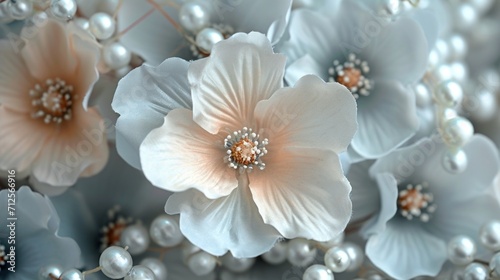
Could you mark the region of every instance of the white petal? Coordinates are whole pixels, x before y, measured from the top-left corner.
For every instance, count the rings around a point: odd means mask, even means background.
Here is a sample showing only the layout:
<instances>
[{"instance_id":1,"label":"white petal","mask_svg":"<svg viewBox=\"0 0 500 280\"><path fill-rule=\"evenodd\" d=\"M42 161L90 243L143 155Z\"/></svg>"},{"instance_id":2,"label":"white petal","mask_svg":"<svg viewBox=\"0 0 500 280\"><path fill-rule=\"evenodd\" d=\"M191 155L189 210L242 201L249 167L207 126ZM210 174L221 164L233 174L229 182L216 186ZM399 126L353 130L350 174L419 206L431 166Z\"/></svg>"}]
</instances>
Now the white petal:
<instances>
[{"instance_id":1,"label":"white petal","mask_svg":"<svg viewBox=\"0 0 500 280\"><path fill-rule=\"evenodd\" d=\"M180 225L182 233L195 245L212 254L218 256L225 254L229 250L235 257L242 258L255 257L271 249L280 236L278 232L271 226L264 223L253 200L248 185L248 178L242 174L237 188L232 191L227 197L223 197L213 200L208 199L201 193L195 190L191 190L174 194L167 200L166 212L170 214L180 213Z\"/></svg>"},{"instance_id":2,"label":"white petal","mask_svg":"<svg viewBox=\"0 0 500 280\"><path fill-rule=\"evenodd\" d=\"M416 112L416 107L413 95L408 93L401 84L396 82L384 81L377 81L369 96L362 96L358 101L358 120L359 128L352 142L352 148L358 153L366 158L374 159L382 156L395 149L414 134L417 130L419 126L419 121Z\"/></svg>"},{"instance_id":3,"label":"white petal","mask_svg":"<svg viewBox=\"0 0 500 280\"><path fill-rule=\"evenodd\" d=\"M30 73L25 65L23 60L16 51L15 46L10 43L14 41L0 40L0 53L2 54L0 57L0 105L13 109L17 111L26 112L32 109L28 95L29 91L35 82Z\"/></svg>"},{"instance_id":4,"label":"white petal","mask_svg":"<svg viewBox=\"0 0 500 280\"><path fill-rule=\"evenodd\" d=\"M174 21L179 22L178 16L178 10L170 5L162 5L163 11L158 10L145 0L124 0L122 5L119 10L117 20L118 32L126 32L120 37L120 41L130 50L145 59L145 61L153 65L158 65L166 59L173 56L180 57L191 57L187 42L182 35L167 19L162 13L164 12L171 16ZM142 21L139 19L146 17Z\"/></svg>"},{"instance_id":5,"label":"white petal","mask_svg":"<svg viewBox=\"0 0 500 280\"><path fill-rule=\"evenodd\" d=\"M192 62L188 71L189 81L192 87L193 109L194 119L198 124L211 133L216 133L221 129L227 128L231 130L240 129L244 126L251 126L253 119L253 113L257 102L267 99L277 90L282 87L285 62L285 56L278 54L274 54L270 43L264 35L253 32L249 34L239 33L215 45L210 57L205 59Z\"/></svg>"},{"instance_id":6,"label":"white petal","mask_svg":"<svg viewBox=\"0 0 500 280\"><path fill-rule=\"evenodd\" d=\"M445 241L430 234L416 223L399 220L389 222L386 229L382 232L371 237L366 244L366 254L375 265L390 276L399 279L409 279L420 275L434 276L438 274L442 266L446 260L446 243Z\"/></svg>"},{"instance_id":7,"label":"white petal","mask_svg":"<svg viewBox=\"0 0 500 280\"><path fill-rule=\"evenodd\" d=\"M308 53L302 57L296 60L287 67L285 75L285 79L288 85L292 86L302 77L306 75L311 74L318 76L324 80L328 80L327 72L327 68L323 66L319 63L314 60Z\"/></svg>"},{"instance_id":8,"label":"white petal","mask_svg":"<svg viewBox=\"0 0 500 280\"><path fill-rule=\"evenodd\" d=\"M273 226L286 238L302 237L322 241L330 240L344 230L351 215L352 207L349 195L351 188L349 183L342 173L338 156L332 151L320 149L294 147L275 150L269 149L269 154L263 157L267 168L250 173L250 187L255 202L263 218L264 222Z\"/></svg>"},{"instance_id":9,"label":"white petal","mask_svg":"<svg viewBox=\"0 0 500 280\"><path fill-rule=\"evenodd\" d=\"M223 142L226 135L213 135L200 128L192 119L192 112L186 109L175 109L166 116L162 126L151 131L140 146L141 165L146 176L153 185L168 190L178 192L193 188L198 189L211 199L229 195L233 189L237 187L236 172L225 163L223 158L227 155Z\"/></svg>"},{"instance_id":10,"label":"white petal","mask_svg":"<svg viewBox=\"0 0 500 280\"><path fill-rule=\"evenodd\" d=\"M379 190L375 181L370 178L368 172L369 167L373 164L373 161L365 161L363 162L351 165L349 171L346 175L352 187L351 198L353 206L353 215L351 218L351 222L355 222L360 220L364 220L377 213L380 207L380 197Z\"/></svg>"},{"instance_id":11,"label":"white petal","mask_svg":"<svg viewBox=\"0 0 500 280\"><path fill-rule=\"evenodd\" d=\"M291 146L331 149L338 153L346 150L356 130L356 103L351 93L344 87L336 83L326 83L316 76L308 75L299 80L293 88L284 88L278 91L268 100L259 102L255 110L258 126L262 133L269 137L269 141L284 147Z\"/></svg>"},{"instance_id":12,"label":"white petal","mask_svg":"<svg viewBox=\"0 0 500 280\"><path fill-rule=\"evenodd\" d=\"M119 82L112 104L113 109L120 115L116 125L116 140L118 152L127 162L136 168L140 168L139 147L148 133L153 129L161 126L165 116L172 110L176 108L192 108L189 84L187 78L187 70L189 63L179 58L166 59L161 65L155 67L147 65L142 66L133 70Z\"/></svg>"}]
</instances>

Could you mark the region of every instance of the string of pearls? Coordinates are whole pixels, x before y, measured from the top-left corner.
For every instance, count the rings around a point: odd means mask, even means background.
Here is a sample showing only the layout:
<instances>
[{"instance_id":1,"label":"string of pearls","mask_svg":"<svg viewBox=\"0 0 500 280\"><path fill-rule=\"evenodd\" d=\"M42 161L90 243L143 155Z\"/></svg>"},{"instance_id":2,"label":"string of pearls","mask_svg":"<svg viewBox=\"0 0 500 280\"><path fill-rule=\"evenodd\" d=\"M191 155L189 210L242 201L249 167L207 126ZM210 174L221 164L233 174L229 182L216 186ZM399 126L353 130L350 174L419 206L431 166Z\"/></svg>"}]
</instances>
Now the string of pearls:
<instances>
[{"instance_id":1,"label":"string of pearls","mask_svg":"<svg viewBox=\"0 0 500 280\"><path fill-rule=\"evenodd\" d=\"M454 272L453 277L468 280L481 280L496 279L500 278L500 221L493 220L483 225L479 231L478 238L481 245L493 253L493 255L489 262L476 259L477 251L477 247L473 239L464 235L460 235L453 238L449 241L447 249L448 259L451 263L458 267Z\"/></svg>"}]
</instances>

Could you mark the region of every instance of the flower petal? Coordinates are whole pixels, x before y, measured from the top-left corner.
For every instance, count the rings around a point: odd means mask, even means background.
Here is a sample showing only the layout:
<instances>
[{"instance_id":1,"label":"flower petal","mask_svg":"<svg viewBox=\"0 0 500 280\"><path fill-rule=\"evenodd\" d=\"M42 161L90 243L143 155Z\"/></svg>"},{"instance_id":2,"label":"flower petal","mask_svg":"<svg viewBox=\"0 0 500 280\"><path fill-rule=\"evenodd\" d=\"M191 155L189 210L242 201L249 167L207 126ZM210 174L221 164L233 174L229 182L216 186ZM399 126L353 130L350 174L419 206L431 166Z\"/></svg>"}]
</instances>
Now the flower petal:
<instances>
[{"instance_id":1,"label":"flower petal","mask_svg":"<svg viewBox=\"0 0 500 280\"><path fill-rule=\"evenodd\" d=\"M328 80L326 68L321 65L317 62L308 53L302 57L296 60L287 67L285 75L285 79L288 85L292 86L302 77L306 75L311 74L318 76L324 80Z\"/></svg>"},{"instance_id":2,"label":"flower petal","mask_svg":"<svg viewBox=\"0 0 500 280\"><path fill-rule=\"evenodd\" d=\"M373 159L383 156L396 148L411 137L417 130L419 126L419 122L416 111L414 96L405 91L404 87L399 83L392 81L377 81L374 86L374 89L369 96L362 96L358 101L358 120L359 128L352 142L352 148L358 153L366 158Z\"/></svg>"},{"instance_id":3,"label":"flower petal","mask_svg":"<svg viewBox=\"0 0 500 280\"><path fill-rule=\"evenodd\" d=\"M258 101L267 99L277 90L283 86L283 78L285 62L285 56L278 54L274 54L270 43L264 35L254 32L248 34L239 33L215 45L209 58L192 62L188 71L189 81L192 87L193 109L194 120L202 127L209 132L215 134L221 129L227 128L231 130L240 129L245 126L251 127L255 107Z\"/></svg>"},{"instance_id":4,"label":"flower petal","mask_svg":"<svg viewBox=\"0 0 500 280\"><path fill-rule=\"evenodd\" d=\"M225 135L213 135L200 128L192 119L192 112L186 109L174 109L166 117L162 126L151 131L146 137L140 147L141 165L146 176L153 185L171 191L179 192L192 188L200 190L205 195L211 199L229 195L233 189L237 187L236 173L223 160L226 153L223 142Z\"/></svg>"},{"instance_id":5,"label":"flower petal","mask_svg":"<svg viewBox=\"0 0 500 280\"><path fill-rule=\"evenodd\" d=\"M352 206L349 196L351 189L350 184L344 176L341 169L338 155L329 150L309 148L284 148L273 150L270 146L269 153L265 157L266 169L250 173L250 187L254 200L265 223L272 225L286 238L302 237L322 241L330 240L344 230L351 215Z\"/></svg>"},{"instance_id":6,"label":"flower petal","mask_svg":"<svg viewBox=\"0 0 500 280\"><path fill-rule=\"evenodd\" d=\"M10 44L8 40L0 40L0 89L0 104L13 110L24 112L28 112L32 107L29 96L29 91L34 84L33 78L31 76L29 71L25 65L23 60L18 53L19 51L15 49L15 46Z\"/></svg>"},{"instance_id":7,"label":"flower petal","mask_svg":"<svg viewBox=\"0 0 500 280\"><path fill-rule=\"evenodd\" d=\"M120 80L112 103L112 107L120 116L116 124L116 143L119 154L131 165L136 168L140 169L139 147L149 132L155 128L159 127L163 124L164 118L170 111L176 108L192 108L189 84L187 78L187 71L189 63L179 58L169 58L156 67L144 65L131 71L127 76Z\"/></svg>"},{"instance_id":8,"label":"flower petal","mask_svg":"<svg viewBox=\"0 0 500 280\"><path fill-rule=\"evenodd\" d=\"M344 87L336 83L326 83L316 76L309 75L300 79L293 88L284 88L278 91L268 100L259 102L255 110L255 114L261 134L265 134L270 141L283 147L320 147L324 149L331 149L338 153L346 150L356 130L356 103L351 93Z\"/></svg>"},{"instance_id":9,"label":"flower petal","mask_svg":"<svg viewBox=\"0 0 500 280\"><path fill-rule=\"evenodd\" d=\"M423 229L419 224L400 220L392 220L387 225L386 229L382 232L371 237L366 244L366 254L375 265L390 276L399 279L409 279L418 276L434 276L438 274L447 257L446 252L446 245L445 241L430 234Z\"/></svg>"},{"instance_id":10,"label":"flower petal","mask_svg":"<svg viewBox=\"0 0 500 280\"><path fill-rule=\"evenodd\" d=\"M379 190L375 181L372 180L369 176L368 169L373 163L373 161L366 161L351 165L350 169L346 176L348 179L352 187L351 198L353 206L353 214L351 218L351 222L367 219L377 212L380 207L380 197Z\"/></svg>"},{"instance_id":11,"label":"flower petal","mask_svg":"<svg viewBox=\"0 0 500 280\"><path fill-rule=\"evenodd\" d=\"M231 192L227 197L223 197L213 200L208 199L201 193L195 190L190 190L180 193L173 194L168 200L166 206L166 212L170 214L180 213L180 225L182 233L195 245L213 255L220 256L224 254L229 250L236 258L244 258L255 257L271 249L280 236L278 232L271 226L264 223L252 198L248 185L247 175L241 175L239 181L238 187Z\"/></svg>"}]
</instances>

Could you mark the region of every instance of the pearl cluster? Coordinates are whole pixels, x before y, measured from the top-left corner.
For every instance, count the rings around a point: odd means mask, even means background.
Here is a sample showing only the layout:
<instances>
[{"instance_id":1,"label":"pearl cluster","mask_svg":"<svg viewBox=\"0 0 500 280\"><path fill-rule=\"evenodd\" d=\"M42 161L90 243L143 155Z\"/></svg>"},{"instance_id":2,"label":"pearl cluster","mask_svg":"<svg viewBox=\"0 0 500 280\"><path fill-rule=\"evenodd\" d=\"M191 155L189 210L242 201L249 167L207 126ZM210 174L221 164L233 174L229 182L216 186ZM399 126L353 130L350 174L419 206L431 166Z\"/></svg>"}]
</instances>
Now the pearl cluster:
<instances>
[{"instance_id":1,"label":"pearl cluster","mask_svg":"<svg viewBox=\"0 0 500 280\"><path fill-rule=\"evenodd\" d=\"M260 135L256 133L250 128L245 127L241 130L235 131L224 139L224 146L227 150L227 155L224 157L224 161L227 162L229 167L237 169L241 172L253 170L254 166L258 167L262 171L265 167L265 163L262 162L261 157L267 154L267 150L265 147L269 142L267 138L260 140Z\"/></svg>"},{"instance_id":2,"label":"pearl cluster","mask_svg":"<svg viewBox=\"0 0 500 280\"><path fill-rule=\"evenodd\" d=\"M477 247L473 239L464 235L460 235L453 238L449 241L447 251L449 261L460 268L454 272L454 277L457 277L461 279L482 280L492 279L490 277L500 277L500 221L493 220L483 225L479 231L479 240L482 246L494 253L489 262L487 262L476 260Z\"/></svg>"},{"instance_id":3,"label":"pearl cluster","mask_svg":"<svg viewBox=\"0 0 500 280\"><path fill-rule=\"evenodd\" d=\"M368 96L372 87L371 81L365 77L370 71L370 69L367 62L360 59L353 53L348 54L347 60L342 65L338 60L334 60L333 67L328 68L329 78L329 82L337 82L345 86L349 89L356 99L362 96Z\"/></svg>"},{"instance_id":4,"label":"pearl cluster","mask_svg":"<svg viewBox=\"0 0 500 280\"><path fill-rule=\"evenodd\" d=\"M45 81L45 85L35 84L34 88L29 91L29 95L32 99L32 105L34 108L32 115L33 118L41 118L46 123L55 123L60 124L64 121L69 121L72 117L72 110L73 100L77 97L73 95L73 86L67 85L65 81L59 78L54 79L48 79Z\"/></svg>"}]
</instances>

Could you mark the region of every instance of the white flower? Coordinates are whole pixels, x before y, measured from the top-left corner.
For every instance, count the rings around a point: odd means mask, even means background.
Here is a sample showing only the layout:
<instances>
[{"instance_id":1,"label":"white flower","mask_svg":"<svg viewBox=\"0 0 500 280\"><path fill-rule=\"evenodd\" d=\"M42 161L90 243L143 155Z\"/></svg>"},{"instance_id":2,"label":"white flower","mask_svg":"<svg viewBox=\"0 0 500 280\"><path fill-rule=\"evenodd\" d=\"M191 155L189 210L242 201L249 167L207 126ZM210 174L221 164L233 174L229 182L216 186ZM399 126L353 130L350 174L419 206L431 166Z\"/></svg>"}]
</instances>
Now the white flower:
<instances>
[{"instance_id":1,"label":"white flower","mask_svg":"<svg viewBox=\"0 0 500 280\"><path fill-rule=\"evenodd\" d=\"M0 125L2 129L0 136L0 169L16 169L19 174L33 175L38 181L56 186L68 186L73 184L78 177L93 175L102 169L106 162L108 153L103 121L97 111L90 107L86 112L82 105L82 100L89 93L98 77L96 66L100 50L92 43L90 37L72 25L67 26L51 20L47 20L33 33L27 33L24 47L16 49L6 40L0 41Z\"/></svg>"},{"instance_id":2,"label":"white flower","mask_svg":"<svg viewBox=\"0 0 500 280\"><path fill-rule=\"evenodd\" d=\"M185 236L198 247L215 255L222 255L229 250L237 257L252 257L269 250L278 238L303 237L323 241L330 240L345 228L351 213L350 186L341 169L338 154L346 149L356 129L354 97L345 88L335 83L325 83L315 76L307 76L300 80L294 88L281 88L285 62L283 55L274 54L270 43L264 35L257 33L236 35L215 45L211 57L191 63L187 71L192 95L192 111L181 107L190 107L189 89L180 78L175 85L170 83L172 75L179 76L186 72L188 64L177 59L167 60L156 69L147 66L134 71L120 82L112 105L121 115L117 123L129 127L129 132L117 127L125 142L137 144L142 138L140 149L140 164L147 178L156 186L179 193L171 195L165 208L169 214L181 213L180 226ZM154 82L145 102L139 103L130 89L132 85L146 79ZM144 130L153 128L160 115L166 115L163 125L145 135ZM134 154L125 149L129 159L136 158ZM182 66L178 72L174 65Z\"/></svg>"}]
</instances>

